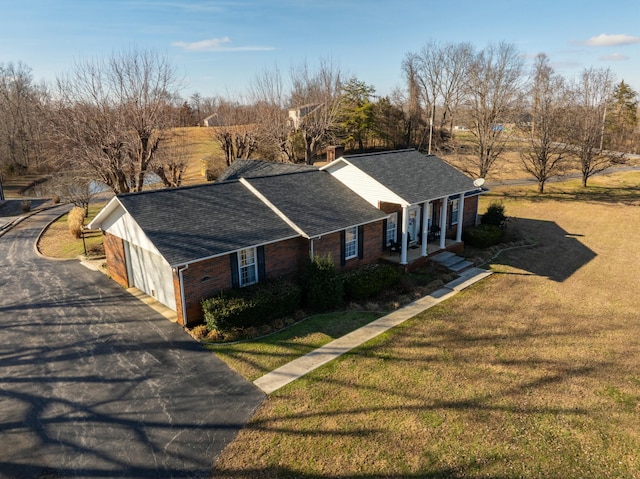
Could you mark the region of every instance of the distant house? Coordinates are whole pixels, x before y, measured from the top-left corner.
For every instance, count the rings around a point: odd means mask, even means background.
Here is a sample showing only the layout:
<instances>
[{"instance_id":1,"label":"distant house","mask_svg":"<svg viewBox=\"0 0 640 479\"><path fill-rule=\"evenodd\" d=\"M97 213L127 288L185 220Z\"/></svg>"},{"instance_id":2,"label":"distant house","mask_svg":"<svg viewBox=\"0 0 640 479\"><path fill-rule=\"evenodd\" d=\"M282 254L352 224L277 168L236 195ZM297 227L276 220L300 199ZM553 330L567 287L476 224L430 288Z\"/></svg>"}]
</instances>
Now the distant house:
<instances>
[{"instance_id":1,"label":"distant house","mask_svg":"<svg viewBox=\"0 0 640 479\"><path fill-rule=\"evenodd\" d=\"M120 195L113 198L88 226L103 229L108 268L112 278L125 287L135 286L175 311L181 324L189 326L202 321L201 300L225 289L245 286L271 278L285 277L296 281L311 256L330 254L340 270L377 262L389 255L389 247L396 242L401 251L394 261L408 267L408 249L418 244L421 259L431 253L426 246L430 240L432 249L446 249L445 236L450 235L452 244L460 244L462 226L475 224L479 191L470 179L436 157L422 155L412 149L378 154L343 156L320 169L310 166L237 159L217 183ZM430 233L432 225L438 225L443 233L432 238Z\"/></svg>"},{"instance_id":2,"label":"distant house","mask_svg":"<svg viewBox=\"0 0 640 479\"><path fill-rule=\"evenodd\" d=\"M206 127L221 126L220 121L220 120L217 113L207 116L203 121L203 126Z\"/></svg>"},{"instance_id":3,"label":"distant house","mask_svg":"<svg viewBox=\"0 0 640 479\"><path fill-rule=\"evenodd\" d=\"M289 121L291 126L294 130L298 129L302 120L302 119L322 106L322 104L316 103L312 103L289 109L288 111Z\"/></svg>"}]
</instances>

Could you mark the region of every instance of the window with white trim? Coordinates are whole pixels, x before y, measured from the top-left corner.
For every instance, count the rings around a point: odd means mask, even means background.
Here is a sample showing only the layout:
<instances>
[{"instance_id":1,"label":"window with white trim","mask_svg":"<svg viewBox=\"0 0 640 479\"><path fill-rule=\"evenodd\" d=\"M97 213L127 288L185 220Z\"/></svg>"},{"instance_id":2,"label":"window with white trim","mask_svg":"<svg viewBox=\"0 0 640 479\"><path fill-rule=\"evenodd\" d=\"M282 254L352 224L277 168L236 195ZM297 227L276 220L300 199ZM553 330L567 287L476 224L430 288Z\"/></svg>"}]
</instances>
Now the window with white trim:
<instances>
[{"instance_id":1,"label":"window with white trim","mask_svg":"<svg viewBox=\"0 0 640 479\"><path fill-rule=\"evenodd\" d=\"M397 242L397 219L398 215L397 212L389 215L387 219L386 236L386 245L389 246L393 242Z\"/></svg>"},{"instance_id":2,"label":"window with white trim","mask_svg":"<svg viewBox=\"0 0 640 479\"><path fill-rule=\"evenodd\" d=\"M345 230L345 260L348 259L354 258L358 256L358 227L350 227Z\"/></svg>"},{"instance_id":3,"label":"window with white trim","mask_svg":"<svg viewBox=\"0 0 640 479\"><path fill-rule=\"evenodd\" d=\"M257 261L256 248L247 248L238 252L239 280L240 286L247 286L258 282Z\"/></svg>"},{"instance_id":4,"label":"window with white trim","mask_svg":"<svg viewBox=\"0 0 640 479\"><path fill-rule=\"evenodd\" d=\"M451 214L450 216L451 220L450 224L455 226L458 222L458 218L460 203L460 198L456 198L451 200Z\"/></svg>"}]
</instances>

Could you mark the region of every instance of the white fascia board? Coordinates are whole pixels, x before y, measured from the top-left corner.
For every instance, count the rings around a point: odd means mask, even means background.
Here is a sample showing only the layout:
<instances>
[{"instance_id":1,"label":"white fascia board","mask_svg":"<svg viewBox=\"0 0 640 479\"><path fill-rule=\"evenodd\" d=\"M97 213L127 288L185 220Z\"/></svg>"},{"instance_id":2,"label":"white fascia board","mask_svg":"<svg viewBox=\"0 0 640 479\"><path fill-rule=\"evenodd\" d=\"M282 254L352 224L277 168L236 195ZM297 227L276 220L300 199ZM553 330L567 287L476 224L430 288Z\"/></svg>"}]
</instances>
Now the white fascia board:
<instances>
[{"instance_id":1,"label":"white fascia board","mask_svg":"<svg viewBox=\"0 0 640 479\"><path fill-rule=\"evenodd\" d=\"M327 235L343 231L349 228L357 227L366 225L374 223L385 220L389 215L384 213L381 217L375 220L356 224L337 229L336 230L328 231L310 238L311 239L319 239Z\"/></svg>"},{"instance_id":2,"label":"white fascia board","mask_svg":"<svg viewBox=\"0 0 640 479\"><path fill-rule=\"evenodd\" d=\"M410 206L420 205L421 204L427 202L431 202L442 199L446 197L449 198L459 196L470 197L465 195L468 192L474 192L477 190L475 189L473 190L463 190L465 191L449 194L450 195L436 197L415 203L411 204ZM476 194L480 194L482 193L478 193Z\"/></svg>"},{"instance_id":3,"label":"white fascia board","mask_svg":"<svg viewBox=\"0 0 640 479\"><path fill-rule=\"evenodd\" d=\"M178 268L183 266L187 266L204 261L220 257L226 256L230 254L237 253L245 249L250 248L255 248L285 241L292 239L298 238L301 236L296 234L288 237L280 238L275 240L257 244L253 245L248 245L244 247L238 249L226 251L222 253L200 258L194 260L172 264L170 264L170 268ZM310 238L305 237L306 240Z\"/></svg>"},{"instance_id":4,"label":"white fascia board","mask_svg":"<svg viewBox=\"0 0 640 479\"><path fill-rule=\"evenodd\" d=\"M116 196L114 196L98 213L94 218L87 226L90 229L97 229L101 228L102 223L118 206L122 207L122 205Z\"/></svg>"}]
</instances>

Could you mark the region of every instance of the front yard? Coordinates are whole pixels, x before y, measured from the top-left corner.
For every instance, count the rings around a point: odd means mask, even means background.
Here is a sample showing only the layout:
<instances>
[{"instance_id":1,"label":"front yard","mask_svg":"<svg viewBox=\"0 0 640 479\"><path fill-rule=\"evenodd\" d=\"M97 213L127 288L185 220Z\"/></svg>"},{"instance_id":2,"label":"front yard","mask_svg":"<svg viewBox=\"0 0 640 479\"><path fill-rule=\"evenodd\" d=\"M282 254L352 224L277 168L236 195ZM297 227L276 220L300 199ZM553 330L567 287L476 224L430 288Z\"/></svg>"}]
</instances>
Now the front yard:
<instances>
[{"instance_id":1,"label":"front yard","mask_svg":"<svg viewBox=\"0 0 640 479\"><path fill-rule=\"evenodd\" d=\"M522 234L537 246L510 250L491 260L494 275L462 293L272 394L215 464L213 478L295 477L404 478L438 477L463 478L563 477L640 478L640 327L637 296L640 268L637 234L640 229L638 172L593 179L592 195L569 185L554 185L547 197L536 195L533 188L495 191L487 202L500 198Z\"/></svg>"}]
</instances>

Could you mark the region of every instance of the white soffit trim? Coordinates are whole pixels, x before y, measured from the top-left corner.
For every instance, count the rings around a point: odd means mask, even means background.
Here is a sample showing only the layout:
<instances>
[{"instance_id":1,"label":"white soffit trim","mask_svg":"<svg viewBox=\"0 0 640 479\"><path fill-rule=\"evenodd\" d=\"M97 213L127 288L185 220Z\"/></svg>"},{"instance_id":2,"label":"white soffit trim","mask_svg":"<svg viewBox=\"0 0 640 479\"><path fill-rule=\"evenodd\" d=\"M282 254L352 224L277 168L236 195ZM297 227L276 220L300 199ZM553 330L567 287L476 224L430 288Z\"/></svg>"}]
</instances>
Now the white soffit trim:
<instances>
[{"instance_id":1,"label":"white soffit trim","mask_svg":"<svg viewBox=\"0 0 640 479\"><path fill-rule=\"evenodd\" d=\"M250 184L248 180L242 177L238 180L242 184L259 199L267 206L279 217L288 225L297 232L304 237L308 239L309 237L301 228L292 221L281 211L274 205L252 185Z\"/></svg>"},{"instance_id":2,"label":"white soffit trim","mask_svg":"<svg viewBox=\"0 0 640 479\"><path fill-rule=\"evenodd\" d=\"M87 226L88 228L92 229L96 229L100 228L103 221L115 210L117 206L122 206L120 202L115 195L98 213L94 218Z\"/></svg>"},{"instance_id":3,"label":"white soffit trim","mask_svg":"<svg viewBox=\"0 0 640 479\"><path fill-rule=\"evenodd\" d=\"M330 164L321 168L329 173L335 178L357 194L362 197L375 207L378 205L372 203L368 198L364 196L359 188L354 188L354 186L345 181L342 175L336 174L338 170L346 169L353 169L345 171L357 171L359 175L366 178L369 183L374 186L375 191L378 193L378 201L383 201L398 204L402 206L411 206L409 202L381 183L376 179L346 159L341 157ZM341 163L342 164L339 169L331 168L332 165L336 166ZM353 173L347 173L349 176ZM381 197L386 199L380 199Z\"/></svg>"}]
</instances>

